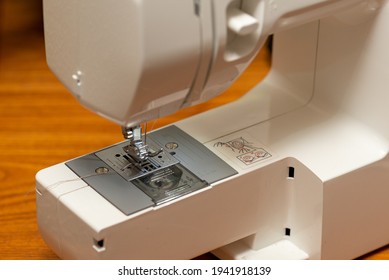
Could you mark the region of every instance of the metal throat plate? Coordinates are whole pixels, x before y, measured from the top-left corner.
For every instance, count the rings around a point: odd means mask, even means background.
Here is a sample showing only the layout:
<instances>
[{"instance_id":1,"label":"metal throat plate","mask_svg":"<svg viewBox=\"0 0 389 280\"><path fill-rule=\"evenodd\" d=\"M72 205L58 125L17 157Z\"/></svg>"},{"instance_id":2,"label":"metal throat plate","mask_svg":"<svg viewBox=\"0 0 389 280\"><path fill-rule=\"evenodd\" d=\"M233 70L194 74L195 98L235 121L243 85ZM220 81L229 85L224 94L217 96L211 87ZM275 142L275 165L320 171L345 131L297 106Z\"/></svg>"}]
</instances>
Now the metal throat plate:
<instances>
[{"instance_id":1,"label":"metal throat plate","mask_svg":"<svg viewBox=\"0 0 389 280\"><path fill-rule=\"evenodd\" d=\"M151 149L156 151L162 148L163 152L136 167L131 164L123 148L129 143L123 142L94 153L70 161L65 164L90 186L125 214L129 215L150 207L156 206L201 189L227 177L237 174L237 172L208 149L202 144L175 126L170 126L148 134L147 143Z\"/></svg>"},{"instance_id":2,"label":"metal throat plate","mask_svg":"<svg viewBox=\"0 0 389 280\"><path fill-rule=\"evenodd\" d=\"M128 146L128 142L124 142L119 144L100 151L94 154L107 164L127 181L130 181L139 177L143 176L147 174L179 163L180 162L176 159L169 153L164 150L155 157L151 157L147 160L139 163L135 165L130 158L130 156L124 151L124 147ZM149 137L148 136L147 142L148 148L154 151L158 151L162 148Z\"/></svg>"}]
</instances>

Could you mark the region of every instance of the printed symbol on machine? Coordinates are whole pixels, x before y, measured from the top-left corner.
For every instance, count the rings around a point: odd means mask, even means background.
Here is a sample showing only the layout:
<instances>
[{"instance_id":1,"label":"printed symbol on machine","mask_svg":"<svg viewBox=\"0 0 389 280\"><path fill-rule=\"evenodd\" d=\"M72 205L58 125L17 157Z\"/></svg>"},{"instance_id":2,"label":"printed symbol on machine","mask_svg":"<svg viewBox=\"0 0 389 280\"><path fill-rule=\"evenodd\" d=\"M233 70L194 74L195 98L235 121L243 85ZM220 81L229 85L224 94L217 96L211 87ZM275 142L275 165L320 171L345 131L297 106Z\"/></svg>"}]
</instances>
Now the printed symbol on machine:
<instances>
[{"instance_id":1,"label":"printed symbol on machine","mask_svg":"<svg viewBox=\"0 0 389 280\"><path fill-rule=\"evenodd\" d=\"M271 154L264 149L252 145L254 144L241 137L225 142L218 142L213 145L216 147L223 147L228 149L235 154L235 157L246 165L249 165L259 161L263 160L272 156Z\"/></svg>"},{"instance_id":2,"label":"printed symbol on machine","mask_svg":"<svg viewBox=\"0 0 389 280\"><path fill-rule=\"evenodd\" d=\"M226 142L218 142L213 145L216 147L225 147L230 148L235 154L235 152L242 153L249 152L258 148L255 147L251 145L253 144L249 142L242 137Z\"/></svg>"},{"instance_id":3,"label":"printed symbol on machine","mask_svg":"<svg viewBox=\"0 0 389 280\"><path fill-rule=\"evenodd\" d=\"M257 148L256 150L249 152L243 155L237 156L237 160L238 159L244 163L244 164L249 165L251 164L265 159L271 157L271 156L272 155L262 148Z\"/></svg>"}]
</instances>

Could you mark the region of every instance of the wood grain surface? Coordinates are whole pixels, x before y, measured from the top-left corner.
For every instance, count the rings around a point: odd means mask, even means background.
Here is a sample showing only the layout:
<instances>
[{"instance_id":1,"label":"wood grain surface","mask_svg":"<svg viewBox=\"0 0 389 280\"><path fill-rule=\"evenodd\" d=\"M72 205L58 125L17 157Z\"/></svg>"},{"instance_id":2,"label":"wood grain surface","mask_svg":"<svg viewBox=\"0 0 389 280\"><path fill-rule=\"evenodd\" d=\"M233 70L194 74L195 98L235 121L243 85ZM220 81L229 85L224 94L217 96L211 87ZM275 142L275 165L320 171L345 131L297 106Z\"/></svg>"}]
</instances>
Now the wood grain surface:
<instances>
[{"instance_id":1,"label":"wood grain surface","mask_svg":"<svg viewBox=\"0 0 389 280\"><path fill-rule=\"evenodd\" d=\"M43 37L42 32L30 31L22 33L0 34L0 259L57 259L56 255L47 247L41 238L36 224L35 189L35 173L41 169L113 144L122 140L120 127L82 108L79 104L58 81L49 70L45 61ZM232 101L243 94L265 76L269 68L269 55L266 50L261 52L248 70L233 87L219 97L200 105L180 111L173 115L156 121L149 125L155 128ZM389 248L383 248L363 257L369 259L389 259ZM198 258L204 259L213 258L208 253Z\"/></svg>"}]
</instances>

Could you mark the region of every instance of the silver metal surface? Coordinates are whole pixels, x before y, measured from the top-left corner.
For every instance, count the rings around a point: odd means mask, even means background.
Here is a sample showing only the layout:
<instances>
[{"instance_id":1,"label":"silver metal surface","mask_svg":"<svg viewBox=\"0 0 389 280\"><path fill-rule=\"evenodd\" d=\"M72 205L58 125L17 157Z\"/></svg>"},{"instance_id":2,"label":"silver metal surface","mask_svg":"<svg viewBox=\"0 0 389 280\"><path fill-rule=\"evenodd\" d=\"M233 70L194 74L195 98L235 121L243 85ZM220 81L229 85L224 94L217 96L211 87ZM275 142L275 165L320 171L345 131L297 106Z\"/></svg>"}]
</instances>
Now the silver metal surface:
<instances>
[{"instance_id":1,"label":"silver metal surface","mask_svg":"<svg viewBox=\"0 0 389 280\"><path fill-rule=\"evenodd\" d=\"M144 176L132 181L133 184L143 191L158 205L199 189L206 187L208 183L200 179L181 165L177 164L154 172L148 175Z\"/></svg>"},{"instance_id":2,"label":"silver metal surface","mask_svg":"<svg viewBox=\"0 0 389 280\"><path fill-rule=\"evenodd\" d=\"M134 162L131 157L127 152L128 142L124 142L95 153L95 155L99 158L114 170L127 181L130 181L139 177L147 174L170 166L179 163L179 162L175 157L164 151L161 151L161 147L152 140L152 139L148 139L147 144L148 142L149 150L155 151L156 155L148 157L148 159L140 162Z\"/></svg>"},{"instance_id":3,"label":"silver metal surface","mask_svg":"<svg viewBox=\"0 0 389 280\"><path fill-rule=\"evenodd\" d=\"M137 212L166 202L199 190L227 177L237 174L237 172L208 149L202 144L180 129L174 126L170 126L151 133L146 137L150 152L156 155L140 162L134 162L125 150L129 143L127 141L70 161L65 164L92 188L125 214L129 215ZM159 150L164 147L162 152Z\"/></svg>"},{"instance_id":4,"label":"silver metal surface","mask_svg":"<svg viewBox=\"0 0 389 280\"><path fill-rule=\"evenodd\" d=\"M130 182L125 180L116 172L102 161L94 154L90 154L65 163L69 168L98 193L126 215L129 215L154 206L155 204L148 195L147 195L141 190ZM98 173L96 170L102 170L102 168L106 168L109 172Z\"/></svg>"},{"instance_id":5,"label":"silver metal surface","mask_svg":"<svg viewBox=\"0 0 389 280\"><path fill-rule=\"evenodd\" d=\"M153 132L149 134L148 139L151 139L160 146L165 148L166 152L174 154L174 156L180 163L182 165L198 177L206 181L210 184L231 176L237 174L237 171L227 164L201 143L185 132L177 127L173 125Z\"/></svg>"}]
</instances>

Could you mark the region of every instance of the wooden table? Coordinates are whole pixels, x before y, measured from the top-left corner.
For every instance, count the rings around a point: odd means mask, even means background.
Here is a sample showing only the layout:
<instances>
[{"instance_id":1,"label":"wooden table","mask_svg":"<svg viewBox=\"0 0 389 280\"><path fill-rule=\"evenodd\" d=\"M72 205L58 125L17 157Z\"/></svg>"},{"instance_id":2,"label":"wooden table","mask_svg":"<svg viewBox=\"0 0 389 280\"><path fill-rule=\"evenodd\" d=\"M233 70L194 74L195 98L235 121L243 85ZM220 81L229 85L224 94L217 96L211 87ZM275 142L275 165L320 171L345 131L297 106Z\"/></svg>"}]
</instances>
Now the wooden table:
<instances>
[{"instance_id":1,"label":"wooden table","mask_svg":"<svg viewBox=\"0 0 389 280\"><path fill-rule=\"evenodd\" d=\"M45 245L38 232L35 213L35 173L41 169L110 145L122 140L120 127L82 108L79 104L58 81L48 69L45 62L43 38L41 31L18 34L0 35L0 259L57 259L56 255ZM204 104L181 111L172 116L161 119L151 124L156 128L180 119L231 101L240 96L264 77L269 68L269 56L266 51L262 51L246 73L228 92ZM389 246L363 257L369 259L389 259ZM211 255L204 255L199 258L211 258Z\"/></svg>"}]
</instances>

